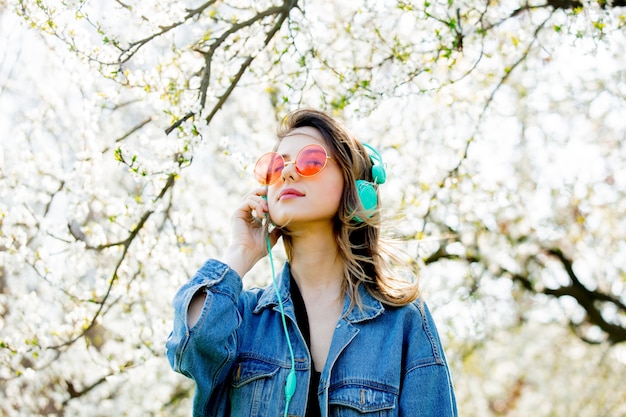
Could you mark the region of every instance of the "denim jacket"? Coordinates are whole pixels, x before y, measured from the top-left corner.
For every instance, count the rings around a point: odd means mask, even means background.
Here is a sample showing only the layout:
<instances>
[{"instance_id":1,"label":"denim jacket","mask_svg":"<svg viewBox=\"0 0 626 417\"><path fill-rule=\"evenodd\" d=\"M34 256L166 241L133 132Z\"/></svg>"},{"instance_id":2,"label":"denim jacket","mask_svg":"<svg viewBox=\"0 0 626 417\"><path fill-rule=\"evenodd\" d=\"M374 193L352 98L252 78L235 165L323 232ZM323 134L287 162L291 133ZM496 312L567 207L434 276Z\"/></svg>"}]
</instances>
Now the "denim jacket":
<instances>
[{"instance_id":1,"label":"denim jacket","mask_svg":"<svg viewBox=\"0 0 626 417\"><path fill-rule=\"evenodd\" d=\"M167 355L173 369L194 380L196 387L193 404L193 416L278 417L285 413L285 381L291 367L291 359L274 288L243 290L241 277L221 261L209 260L177 293L173 302L175 312L174 327L166 343ZM317 391L322 417L377 416L416 416L448 417L457 415L455 396L445 356L432 318L425 304L418 301L399 308L384 306L360 286L363 308L348 309L350 302L346 295L343 313L337 324ZM296 389L285 416L305 416L312 360L305 341L297 325L290 293L290 271L287 263L277 278L295 359ZM191 329L188 324L188 306L196 291L206 291L206 299L197 323Z\"/></svg>"}]
</instances>

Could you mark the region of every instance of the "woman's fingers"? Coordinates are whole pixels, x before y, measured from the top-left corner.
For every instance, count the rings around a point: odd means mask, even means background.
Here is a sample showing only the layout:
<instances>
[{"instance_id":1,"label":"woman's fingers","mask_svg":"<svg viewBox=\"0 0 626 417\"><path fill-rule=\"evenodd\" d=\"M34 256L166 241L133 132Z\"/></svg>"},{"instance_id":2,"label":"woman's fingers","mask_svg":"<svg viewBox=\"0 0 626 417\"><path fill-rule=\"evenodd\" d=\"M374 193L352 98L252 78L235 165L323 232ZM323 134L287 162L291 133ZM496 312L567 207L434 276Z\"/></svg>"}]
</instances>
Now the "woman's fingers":
<instances>
[{"instance_id":1,"label":"woman's fingers","mask_svg":"<svg viewBox=\"0 0 626 417\"><path fill-rule=\"evenodd\" d=\"M247 194L244 198L243 202L238 211L241 217L248 221L263 220L268 209L268 204L264 197L266 192L264 188L259 188Z\"/></svg>"}]
</instances>

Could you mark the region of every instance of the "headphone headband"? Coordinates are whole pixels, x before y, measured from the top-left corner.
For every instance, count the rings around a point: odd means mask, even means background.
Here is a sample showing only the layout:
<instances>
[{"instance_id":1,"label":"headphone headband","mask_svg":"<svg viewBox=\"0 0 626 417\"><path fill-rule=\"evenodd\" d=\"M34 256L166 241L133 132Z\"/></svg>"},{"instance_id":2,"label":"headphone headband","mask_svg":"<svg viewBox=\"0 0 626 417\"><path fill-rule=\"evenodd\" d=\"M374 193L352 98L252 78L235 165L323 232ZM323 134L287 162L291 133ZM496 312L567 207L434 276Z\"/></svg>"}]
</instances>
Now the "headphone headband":
<instances>
[{"instance_id":1,"label":"headphone headband","mask_svg":"<svg viewBox=\"0 0 626 417\"><path fill-rule=\"evenodd\" d=\"M372 168L372 176L375 184L381 184L385 183L386 179L386 173L383 162L382 157L376 149L366 143L362 143L368 154L373 165Z\"/></svg>"}]
</instances>

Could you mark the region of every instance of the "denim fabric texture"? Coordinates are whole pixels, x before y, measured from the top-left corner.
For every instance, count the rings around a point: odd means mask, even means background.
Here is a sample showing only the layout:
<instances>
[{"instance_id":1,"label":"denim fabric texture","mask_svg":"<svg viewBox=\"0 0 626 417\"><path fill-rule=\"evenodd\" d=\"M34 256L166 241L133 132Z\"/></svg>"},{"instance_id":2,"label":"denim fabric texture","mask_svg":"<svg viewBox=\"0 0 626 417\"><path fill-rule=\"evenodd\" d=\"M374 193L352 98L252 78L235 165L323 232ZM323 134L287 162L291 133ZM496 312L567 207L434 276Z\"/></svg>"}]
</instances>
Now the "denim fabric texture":
<instances>
[{"instance_id":1,"label":"denim fabric texture","mask_svg":"<svg viewBox=\"0 0 626 417\"><path fill-rule=\"evenodd\" d=\"M272 417L283 416L285 405L284 384L292 365L274 288L244 290L240 276L226 265L216 260L209 260L177 293L174 299L174 327L166 343L167 356L174 370L192 379L196 385L193 403L193 416ZM317 389L322 415L337 417L362 416L444 417L457 416L455 396L444 352L433 320L427 306L419 301L400 308L384 306L361 287L362 309L355 307L348 311L349 300L346 296L343 314L337 323L327 360ZM288 410L288 416L303 416L305 412L311 368L311 357L303 337L297 326L290 294L290 271L287 263L277 278L295 356L297 388ZM187 313L191 299L197 291L206 291L206 299L198 321L191 329L188 324Z\"/></svg>"}]
</instances>

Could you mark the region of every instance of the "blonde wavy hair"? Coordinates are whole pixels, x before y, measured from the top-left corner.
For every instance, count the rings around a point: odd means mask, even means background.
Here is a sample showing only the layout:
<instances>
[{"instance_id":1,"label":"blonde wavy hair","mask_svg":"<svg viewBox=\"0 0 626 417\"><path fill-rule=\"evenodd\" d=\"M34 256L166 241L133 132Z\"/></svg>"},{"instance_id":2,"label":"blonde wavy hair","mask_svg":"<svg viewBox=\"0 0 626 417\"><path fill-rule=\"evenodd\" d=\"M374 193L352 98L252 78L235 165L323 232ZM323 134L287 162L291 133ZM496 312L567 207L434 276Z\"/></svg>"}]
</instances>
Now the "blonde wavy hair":
<instances>
[{"instance_id":1,"label":"blonde wavy hair","mask_svg":"<svg viewBox=\"0 0 626 417\"><path fill-rule=\"evenodd\" d=\"M322 111L310 109L301 109L288 114L282 121L278 129L278 143L296 128L311 127L318 130L327 145L331 155L342 171L345 187L338 211L334 219L334 233L340 256L344 263L345 274L344 290L350 295L351 307L356 306L361 308L362 304L358 289L362 284L374 298L389 306L401 306L411 303L420 296L418 283L393 276L390 261L398 259L391 251L381 245L380 230L380 212L365 213L359 201L356 183L358 179L373 181L371 170L372 162L364 146L337 120ZM291 261L292 243L288 230L283 230L283 239L287 258ZM362 222L354 221L355 216L363 220Z\"/></svg>"}]
</instances>

